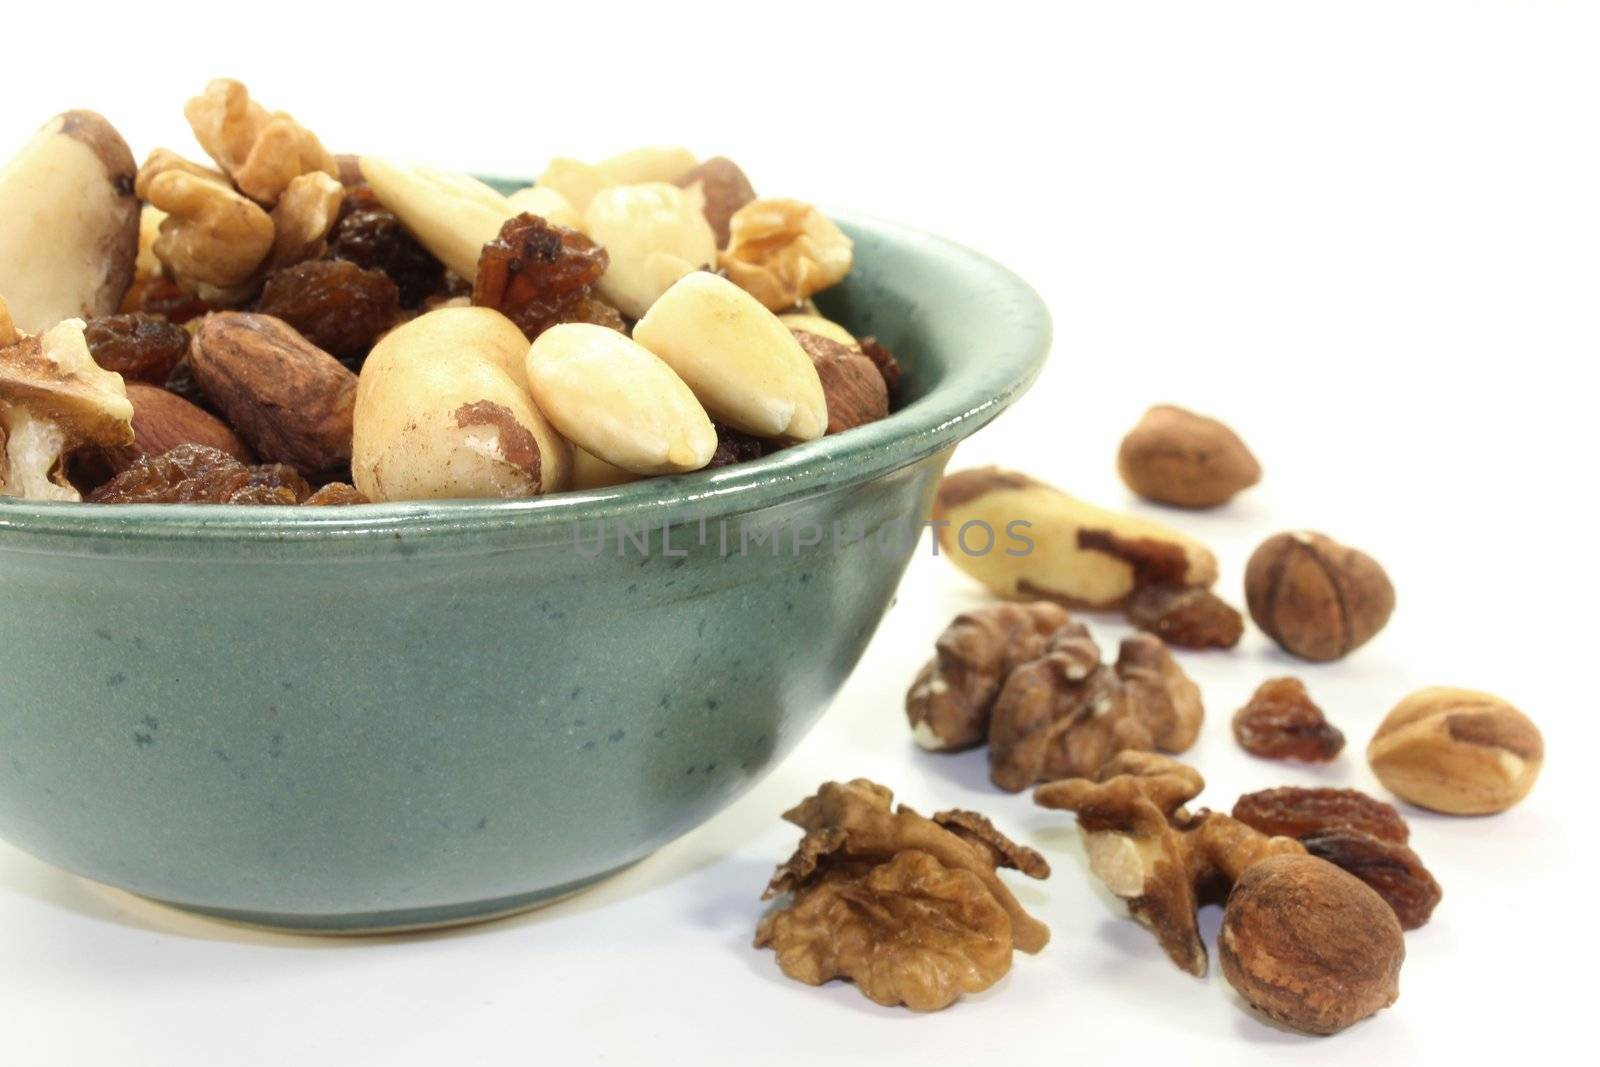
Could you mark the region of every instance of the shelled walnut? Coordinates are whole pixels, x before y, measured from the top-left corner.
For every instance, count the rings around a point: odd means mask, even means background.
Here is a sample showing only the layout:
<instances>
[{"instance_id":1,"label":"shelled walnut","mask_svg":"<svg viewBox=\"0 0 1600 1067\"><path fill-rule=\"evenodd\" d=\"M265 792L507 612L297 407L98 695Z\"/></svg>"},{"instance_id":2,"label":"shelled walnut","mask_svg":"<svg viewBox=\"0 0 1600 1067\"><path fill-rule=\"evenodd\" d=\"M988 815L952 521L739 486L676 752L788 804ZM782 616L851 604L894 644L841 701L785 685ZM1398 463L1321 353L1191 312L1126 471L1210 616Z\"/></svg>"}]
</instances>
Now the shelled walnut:
<instances>
[{"instance_id":1,"label":"shelled walnut","mask_svg":"<svg viewBox=\"0 0 1600 1067\"><path fill-rule=\"evenodd\" d=\"M1114 667L1101 662L1098 648L1081 623L1071 623L1058 632L1040 657L1013 669L995 703L989 733L991 779L1004 790L1019 791L1037 781L1088 776L1116 754L1125 750L1183 752L1195 742L1204 714L1198 686L1185 674L1159 639L1143 633L1124 638Z\"/></svg>"},{"instance_id":2,"label":"shelled walnut","mask_svg":"<svg viewBox=\"0 0 1600 1067\"><path fill-rule=\"evenodd\" d=\"M783 817L806 831L794 855L778 868L763 898L787 896L787 902L760 919L754 946L773 948L785 975L815 986L837 977L853 981L864 995L882 1005L933 1011L949 1006L963 993L985 990L1009 970L1013 949L1036 953L1048 942L1049 929L1029 915L996 875L997 867L1015 868L1036 879L1048 876L1048 866L1038 854L1011 841L977 813L953 811L926 818L902 805L891 809L891 790L861 778L848 783L829 782Z\"/></svg>"},{"instance_id":3,"label":"shelled walnut","mask_svg":"<svg viewBox=\"0 0 1600 1067\"><path fill-rule=\"evenodd\" d=\"M1289 838L1268 836L1227 815L1203 810L1191 814L1184 805L1202 792L1205 780L1190 766L1149 752L1124 751L1106 762L1095 775L1048 783L1035 789L1034 800L1043 807L1076 811L1091 868L1113 894L1127 901L1130 915L1152 930L1165 952L1180 968L1200 977L1207 971L1207 952L1197 926L1197 909L1206 903L1220 903L1239 876L1266 856L1305 853L1303 846Z\"/></svg>"},{"instance_id":4,"label":"shelled walnut","mask_svg":"<svg viewBox=\"0 0 1600 1067\"><path fill-rule=\"evenodd\" d=\"M251 98L245 86L234 79L217 79L209 83L203 93L189 101L183 110L199 143L237 185L241 192L270 209L296 177L318 171L336 179L340 173L335 159L310 131L283 112L270 113Z\"/></svg>"},{"instance_id":5,"label":"shelled walnut","mask_svg":"<svg viewBox=\"0 0 1600 1067\"><path fill-rule=\"evenodd\" d=\"M1025 604L999 604L959 614L936 640L936 655L918 674L907 694L905 707L917 745L932 751L957 751L986 741L994 702L1011 670L1039 656L1053 635L1070 621L1066 610L1048 601Z\"/></svg>"}]
</instances>

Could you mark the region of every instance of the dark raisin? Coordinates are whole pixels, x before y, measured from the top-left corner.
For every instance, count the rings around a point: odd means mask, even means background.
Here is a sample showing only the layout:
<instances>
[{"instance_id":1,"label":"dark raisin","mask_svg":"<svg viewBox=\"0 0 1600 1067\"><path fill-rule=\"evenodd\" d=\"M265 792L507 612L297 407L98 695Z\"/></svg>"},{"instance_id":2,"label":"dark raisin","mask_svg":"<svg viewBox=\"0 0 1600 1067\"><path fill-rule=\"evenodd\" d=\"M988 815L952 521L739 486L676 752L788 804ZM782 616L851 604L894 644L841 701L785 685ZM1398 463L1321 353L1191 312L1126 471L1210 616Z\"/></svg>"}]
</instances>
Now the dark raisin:
<instances>
[{"instance_id":1,"label":"dark raisin","mask_svg":"<svg viewBox=\"0 0 1600 1067\"><path fill-rule=\"evenodd\" d=\"M190 336L184 328L153 314L137 312L93 318L85 326L84 335L93 359L102 368L119 373L128 380L164 386L178 362L188 350Z\"/></svg>"},{"instance_id":2,"label":"dark raisin","mask_svg":"<svg viewBox=\"0 0 1600 1067\"><path fill-rule=\"evenodd\" d=\"M892 396L901 379L901 367L893 355L875 337L869 336L859 339L858 343L862 351L874 364L882 375Z\"/></svg>"},{"instance_id":3,"label":"dark raisin","mask_svg":"<svg viewBox=\"0 0 1600 1067\"><path fill-rule=\"evenodd\" d=\"M183 324L216 309L197 296L183 290L171 279L158 275L137 281L125 295L122 305L123 312L142 312L159 316L174 324Z\"/></svg>"},{"instance_id":4,"label":"dark raisin","mask_svg":"<svg viewBox=\"0 0 1600 1067\"><path fill-rule=\"evenodd\" d=\"M394 325L400 316L396 284L384 273L341 260L314 260L277 271L268 277L255 310L286 322L317 347L338 359L360 361L382 333Z\"/></svg>"},{"instance_id":5,"label":"dark raisin","mask_svg":"<svg viewBox=\"0 0 1600 1067\"><path fill-rule=\"evenodd\" d=\"M1151 585L1136 590L1129 598L1125 606L1127 617L1138 628L1154 634L1171 646L1195 649L1234 647L1243 635L1243 620L1239 612L1206 589Z\"/></svg>"},{"instance_id":6,"label":"dark raisin","mask_svg":"<svg viewBox=\"0 0 1600 1067\"><path fill-rule=\"evenodd\" d=\"M139 458L132 466L93 491L85 499L92 503L190 503L294 505L311 495L310 485L291 467L280 464L246 466L224 452L203 445L185 444L158 456Z\"/></svg>"},{"instance_id":7,"label":"dark raisin","mask_svg":"<svg viewBox=\"0 0 1600 1067\"><path fill-rule=\"evenodd\" d=\"M551 224L539 216L525 213L505 222L496 238L484 245L472 294L472 304L497 309L518 325L531 341L551 325L568 321L592 321L589 305L579 303L590 299L590 289L605 272L610 258L603 248L578 231Z\"/></svg>"},{"instance_id":8,"label":"dark raisin","mask_svg":"<svg viewBox=\"0 0 1600 1067\"><path fill-rule=\"evenodd\" d=\"M1286 787L1248 793L1238 799L1231 812L1234 818L1270 835L1300 838L1331 829L1354 829L1379 839L1404 844L1408 839L1409 829L1397 810L1392 806L1353 789Z\"/></svg>"},{"instance_id":9,"label":"dark raisin","mask_svg":"<svg viewBox=\"0 0 1600 1067\"><path fill-rule=\"evenodd\" d=\"M1283 677L1269 680L1257 689L1247 704L1236 712L1232 725L1236 739L1245 750L1259 757L1296 759L1311 762L1325 762L1334 759L1345 746L1344 734L1326 720L1321 708L1312 701L1303 683L1297 678Z\"/></svg>"},{"instance_id":10,"label":"dark raisin","mask_svg":"<svg viewBox=\"0 0 1600 1067\"><path fill-rule=\"evenodd\" d=\"M1371 887L1390 905L1404 930L1414 930L1425 924L1442 898L1442 889L1414 851L1404 844L1380 839L1360 831L1345 828L1321 832L1301 839L1308 852L1345 870Z\"/></svg>"},{"instance_id":11,"label":"dark raisin","mask_svg":"<svg viewBox=\"0 0 1600 1067\"><path fill-rule=\"evenodd\" d=\"M410 234L391 211L383 207L369 187L362 185L348 190L341 207L341 215L330 236L328 257L386 274L397 285L400 307L414 308L444 285L444 266Z\"/></svg>"},{"instance_id":12,"label":"dark raisin","mask_svg":"<svg viewBox=\"0 0 1600 1067\"><path fill-rule=\"evenodd\" d=\"M713 423L718 437L718 444L711 459L703 470L727 466L759 458L767 454L772 447L772 443L718 423Z\"/></svg>"}]
</instances>

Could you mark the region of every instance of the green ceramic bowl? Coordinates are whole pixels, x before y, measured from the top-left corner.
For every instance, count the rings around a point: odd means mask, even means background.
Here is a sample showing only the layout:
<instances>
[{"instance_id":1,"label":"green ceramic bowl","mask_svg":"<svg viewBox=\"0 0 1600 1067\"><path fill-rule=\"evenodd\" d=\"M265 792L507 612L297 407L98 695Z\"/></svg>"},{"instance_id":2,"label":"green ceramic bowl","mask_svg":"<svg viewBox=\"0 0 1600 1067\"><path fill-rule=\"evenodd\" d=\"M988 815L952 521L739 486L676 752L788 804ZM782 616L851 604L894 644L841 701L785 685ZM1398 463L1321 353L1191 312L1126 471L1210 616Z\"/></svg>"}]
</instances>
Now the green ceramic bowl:
<instances>
[{"instance_id":1,"label":"green ceramic bowl","mask_svg":"<svg viewBox=\"0 0 1600 1067\"><path fill-rule=\"evenodd\" d=\"M887 608L951 447L994 417L1033 380L1048 350L1049 318L1035 292L1003 267L965 248L893 224L839 214L856 245L855 271L822 301L824 311L861 334L876 334L906 365L899 410L887 420L731 468L537 500L378 505L320 509L0 503L0 835L30 853L79 875L200 913L276 927L339 933L435 925L500 915L564 895L638 860L711 817L785 756L841 687Z\"/></svg>"}]
</instances>

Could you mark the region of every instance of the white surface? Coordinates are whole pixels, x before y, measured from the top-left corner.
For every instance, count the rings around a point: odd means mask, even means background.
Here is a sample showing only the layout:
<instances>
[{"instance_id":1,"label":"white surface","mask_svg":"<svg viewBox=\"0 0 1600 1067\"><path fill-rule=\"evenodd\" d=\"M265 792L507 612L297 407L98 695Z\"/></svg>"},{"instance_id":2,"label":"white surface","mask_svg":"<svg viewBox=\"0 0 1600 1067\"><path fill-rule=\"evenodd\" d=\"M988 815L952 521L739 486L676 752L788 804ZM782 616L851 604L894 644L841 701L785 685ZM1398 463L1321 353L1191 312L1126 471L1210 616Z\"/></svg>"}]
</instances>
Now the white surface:
<instances>
[{"instance_id":1,"label":"white surface","mask_svg":"<svg viewBox=\"0 0 1600 1067\"><path fill-rule=\"evenodd\" d=\"M1235 654L1186 655L1211 715L1194 757L1219 808L1243 791L1293 781L1375 787L1360 752L1387 707L1415 686L1440 682L1490 689L1520 703L1543 728L1550 757L1541 783L1524 805L1496 819L1456 820L1410 812L1415 845L1446 889L1433 923L1411 935L1398 1005L1331 1041L1267 1028L1243 1010L1223 980L1188 978L1089 881L1069 819L988 787L982 753L939 759L914 750L900 714L902 691L950 614L983 598L943 561L919 557L873 646L820 728L758 788L706 827L598 890L532 916L442 935L375 941L318 941L253 934L187 919L84 884L0 845L0 1063L17 1064L644 1062L1109 1062L1503 1062L1575 1036L1594 957L1590 796L1595 745L1592 367L1600 347L1600 171L1596 8L1574 3L1176 3L1058 4L1051 22L1004 2L878 12L876 5L565 8L434 9L425 17L327 4L182 15L135 4L94 16L56 4L8 11L0 83L0 153L69 105L105 111L142 155L160 142L187 148L179 106L210 75L229 72L308 123L336 150L367 148L489 170L536 172L551 153L597 156L641 141L677 141L740 158L760 188L878 212L954 236L1009 262L1040 289L1056 314L1056 356L1032 394L956 459L1016 465L1109 505L1127 502L1111 466L1117 438L1150 402L1176 401L1229 419L1261 455L1267 481L1224 512L1174 519L1216 547L1233 600L1249 549L1276 529L1308 524L1374 552L1397 582L1400 608L1382 637L1342 664L1315 668L1287 662L1252 631ZM864 774L889 784L913 807L974 806L1046 852L1055 876L1018 892L1055 930L1051 945L989 992L930 1018L875 1007L845 984L806 989L749 946L763 883L798 835L776 815L823 779ZM1234 748L1225 721L1260 679L1296 670L1352 740L1349 752L1326 772L1253 761Z\"/></svg>"}]
</instances>

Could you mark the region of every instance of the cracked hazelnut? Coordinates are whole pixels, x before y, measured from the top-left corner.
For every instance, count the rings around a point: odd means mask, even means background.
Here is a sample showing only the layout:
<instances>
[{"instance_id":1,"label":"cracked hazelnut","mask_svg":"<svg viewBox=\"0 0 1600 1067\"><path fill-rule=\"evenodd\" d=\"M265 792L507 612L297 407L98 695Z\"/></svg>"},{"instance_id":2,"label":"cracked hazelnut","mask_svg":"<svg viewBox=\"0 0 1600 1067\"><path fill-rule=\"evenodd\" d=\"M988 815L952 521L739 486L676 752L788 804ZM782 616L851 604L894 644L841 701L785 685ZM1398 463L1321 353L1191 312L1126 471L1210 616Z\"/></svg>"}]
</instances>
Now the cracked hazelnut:
<instances>
[{"instance_id":1,"label":"cracked hazelnut","mask_svg":"<svg viewBox=\"0 0 1600 1067\"><path fill-rule=\"evenodd\" d=\"M1250 1005L1277 1022L1308 1033L1333 1034L1395 1002L1405 950L1402 929L1392 910L1368 885L1326 861L1307 855L1283 855L1262 860L1243 871L1228 898L1217 946L1224 976Z\"/></svg>"},{"instance_id":2,"label":"cracked hazelnut","mask_svg":"<svg viewBox=\"0 0 1600 1067\"><path fill-rule=\"evenodd\" d=\"M1264 541L1252 554L1246 569L1245 588L1248 609L1256 624L1285 650L1304 659L1321 662L1340 659L1376 635L1386 623L1395 605L1394 589L1382 567L1371 557L1313 531L1280 533Z\"/></svg>"},{"instance_id":3,"label":"cracked hazelnut","mask_svg":"<svg viewBox=\"0 0 1600 1067\"><path fill-rule=\"evenodd\" d=\"M1010 969L1013 948L1036 953L1048 942L1049 929L1027 914L995 873L998 868L1014 868L1035 879L1048 876L1048 866L1036 852L1011 842L980 814L960 811L941 812L930 820L903 806L891 808L892 792L863 778L847 783L829 782L783 817L807 831L793 856L779 866L762 899L785 896L786 901L759 921L754 946L773 948L785 975L815 986L837 977L853 981L862 994L880 1004L929 1011L945 1008L963 993L985 990Z\"/></svg>"},{"instance_id":4,"label":"cracked hazelnut","mask_svg":"<svg viewBox=\"0 0 1600 1067\"><path fill-rule=\"evenodd\" d=\"M1367 749L1368 760L1374 773L1385 787L1409 802L1441 813L1463 815L1500 813L1521 801L1531 790L1542 767L1543 743L1539 730L1527 716L1503 699L1484 692L1433 686L1407 696L1383 720Z\"/></svg>"},{"instance_id":5,"label":"cracked hazelnut","mask_svg":"<svg viewBox=\"0 0 1600 1067\"><path fill-rule=\"evenodd\" d=\"M1012 669L1041 655L1052 636L1070 621L1066 610L1052 603L1043 601L1027 604L1000 604L959 614L936 640L936 655L922 668L907 693L905 706L916 744L929 751L956 751L982 744L988 735L993 704Z\"/></svg>"},{"instance_id":6,"label":"cracked hazelnut","mask_svg":"<svg viewBox=\"0 0 1600 1067\"><path fill-rule=\"evenodd\" d=\"M854 349L822 336L798 329L790 330L813 362L822 385L828 416L826 434L838 433L887 417L889 408L888 390L884 379L871 359Z\"/></svg>"},{"instance_id":7,"label":"cracked hazelnut","mask_svg":"<svg viewBox=\"0 0 1600 1067\"><path fill-rule=\"evenodd\" d=\"M1118 457L1118 470L1126 484L1141 497L1159 503L1188 508L1217 507L1260 480L1261 468L1252 453L1232 430L1218 421L1169 404L1152 407L1122 441Z\"/></svg>"}]
</instances>

